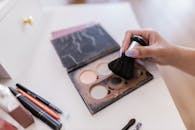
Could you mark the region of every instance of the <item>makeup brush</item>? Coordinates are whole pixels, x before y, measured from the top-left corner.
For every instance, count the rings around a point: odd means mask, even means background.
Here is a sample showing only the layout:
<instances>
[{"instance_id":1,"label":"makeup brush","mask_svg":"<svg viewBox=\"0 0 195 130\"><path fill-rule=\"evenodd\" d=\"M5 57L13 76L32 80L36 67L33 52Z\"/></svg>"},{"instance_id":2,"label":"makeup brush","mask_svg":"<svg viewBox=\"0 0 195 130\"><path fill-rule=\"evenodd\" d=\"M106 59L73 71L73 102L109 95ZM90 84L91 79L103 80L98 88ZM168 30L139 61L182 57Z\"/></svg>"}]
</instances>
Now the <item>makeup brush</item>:
<instances>
[{"instance_id":1,"label":"makeup brush","mask_svg":"<svg viewBox=\"0 0 195 130\"><path fill-rule=\"evenodd\" d=\"M113 61L108 64L109 69L115 74L123 78L128 80L132 78L133 77L134 63L134 59L129 57L128 57L123 53L121 57Z\"/></svg>"},{"instance_id":2,"label":"makeup brush","mask_svg":"<svg viewBox=\"0 0 195 130\"><path fill-rule=\"evenodd\" d=\"M131 57L126 56L124 52L122 55L122 56L117 59L116 58L113 62L112 60L108 65L109 69L115 74L127 80L131 79L132 77L133 79L134 73L134 65L135 59ZM129 50L135 47L136 46L144 46L148 45L146 41L142 37L137 35L133 35L131 38L131 43L129 48L127 49Z\"/></svg>"}]
</instances>

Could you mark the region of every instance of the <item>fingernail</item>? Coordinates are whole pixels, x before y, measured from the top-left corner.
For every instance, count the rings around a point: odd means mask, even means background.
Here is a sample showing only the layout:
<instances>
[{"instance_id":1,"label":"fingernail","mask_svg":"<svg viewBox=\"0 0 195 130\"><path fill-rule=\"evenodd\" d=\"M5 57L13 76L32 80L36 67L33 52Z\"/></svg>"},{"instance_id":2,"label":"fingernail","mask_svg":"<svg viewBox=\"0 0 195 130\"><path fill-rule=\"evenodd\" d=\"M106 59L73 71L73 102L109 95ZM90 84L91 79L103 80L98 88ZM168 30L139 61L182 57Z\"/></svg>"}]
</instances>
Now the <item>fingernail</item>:
<instances>
[{"instance_id":1,"label":"fingernail","mask_svg":"<svg viewBox=\"0 0 195 130\"><path fill-rule=\"evenodd\" d=\"M125 52L125 54L126 56L131 57L135 57L139 55L139 51L135 49L131 49Z\"/></svg>"}]
</instances>

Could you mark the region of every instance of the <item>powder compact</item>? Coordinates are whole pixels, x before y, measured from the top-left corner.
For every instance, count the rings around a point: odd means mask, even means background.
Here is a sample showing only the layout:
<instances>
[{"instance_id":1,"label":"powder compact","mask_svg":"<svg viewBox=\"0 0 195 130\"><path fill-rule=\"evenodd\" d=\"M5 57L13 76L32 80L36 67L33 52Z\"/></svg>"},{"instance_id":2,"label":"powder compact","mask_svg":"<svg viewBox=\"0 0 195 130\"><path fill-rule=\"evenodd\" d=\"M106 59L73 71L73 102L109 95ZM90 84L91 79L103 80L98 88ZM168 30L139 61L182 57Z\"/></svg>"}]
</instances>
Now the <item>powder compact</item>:
<instances>
[{"instance_id":1,"label":"powder compact","mask_svg":"<svg viewBox=\"0 0 195 130\"><path fill-rule=\"evenodd\" d=\"M110 35L103 29L101 25L97 24L92 25L70 33L60 37L58 37L52 40L52 43L63 65L67 70L68 74L74 85L77 90L82 98L91 114L94 114L131 92L140 87L144 84L151 80L153 77L143 66L135 62L134 64L133 75L131 79L126 79L114 74L109 68L108 65L110 62L118 58L119 58L119 51L120 47Z\"/></svg>"}]
</instances>

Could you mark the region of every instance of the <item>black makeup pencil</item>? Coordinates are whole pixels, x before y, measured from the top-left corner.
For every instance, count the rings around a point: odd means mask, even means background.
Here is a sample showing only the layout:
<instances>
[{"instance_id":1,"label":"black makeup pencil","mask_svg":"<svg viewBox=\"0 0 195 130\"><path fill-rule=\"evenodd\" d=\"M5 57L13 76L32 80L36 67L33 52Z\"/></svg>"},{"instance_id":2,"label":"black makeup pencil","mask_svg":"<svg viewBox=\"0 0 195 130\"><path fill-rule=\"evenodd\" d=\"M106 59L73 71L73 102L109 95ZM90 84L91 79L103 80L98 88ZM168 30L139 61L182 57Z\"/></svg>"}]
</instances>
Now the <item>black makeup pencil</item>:
<instances>
[{"instance_id":1,"label":"black makeup pencil","mask_svg":"<svg viewBox=\"0 0 195 130\"><path fill-rule=\"evenodd\" d=\"M37 94L28 89L22 85L17 83L16 86L22 90L30 95L34 98L38 100L39 101L52 109L57 112L61 114L62 113L63 113L59 108L48 101L43 98Z\"/></svg>"},{"instance_id":2,"label":"black makeup pencil","mask_svg":"<svg viewBox=\"0 0 195 130\"><path fill-rule=\"evenodd\" d=\"M49 126L55 130L60 130L62 126L62 124L58 121L56 120L52 117L46 113L41 109L29 100L23 96L15 89L11 87L9 87L10 91L14 94L13 95L17 97L17 98L25 108L29 110L32 114L44 122Z\"/></svg>"},{"instance_id":3,"label":"black makeup pencil","mask_svg":"<svg viewBox=\"0 0 195 130\"><path fill-rule=\"evenodd\" d=\"M135 124L136 120L135 119L131 119L121 130L127 130L132 126Z\"/></svg>"}]
</instances>

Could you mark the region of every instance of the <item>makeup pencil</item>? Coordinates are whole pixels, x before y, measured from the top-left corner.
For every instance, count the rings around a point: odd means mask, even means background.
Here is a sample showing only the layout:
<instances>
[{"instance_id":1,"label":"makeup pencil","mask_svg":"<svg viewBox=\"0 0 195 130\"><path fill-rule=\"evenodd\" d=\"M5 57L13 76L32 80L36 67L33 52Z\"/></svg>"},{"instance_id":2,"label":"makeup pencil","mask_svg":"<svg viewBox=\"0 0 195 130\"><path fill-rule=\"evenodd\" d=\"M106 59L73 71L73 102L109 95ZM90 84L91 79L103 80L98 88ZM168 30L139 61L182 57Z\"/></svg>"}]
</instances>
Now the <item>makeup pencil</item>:
<instances>
[{"instance_id":1,"label":"makeup pencil","mask_svg":"<svg viewBox=\"0 0 195 130\"><path fill-rule=\"evenodd\" d=\"M35 116L44 122L49 126L55 130L60 130L62 126L62 124L58 121L56 120L52 117L46 113L40 108L33 103L29 100L26 98L15 89L11 87L9 87L10 91L12 92L15 97L16 95L16 97L26 109L27 109Z\"/></svg>"},{"instance_id":2,"label":"makeup pencil","mask_svg":"<svg viewBox=\"0 0 195 130\"><path fill-rule=\"evenodd\" d=\"M17 89L20 94L21 92L21 94L32 102L43 110L54 118L58 120L61 118L52 110L43 104L38 101L34 98L26 93L20 89Z\"/></svg>"},{"instance_id":3,"label":"makeup pencil","mask_svg":"<svg viewBox=\"0 0 195 130\"><path fill-rule=\"evenodd\" d=\"M129 122L120 130L127 130L132 126L135 124L136 120L134 119L133 119L129 120Z\"/></svg>"},{"instance_id":4,"label":"makeup pencil","mask_svg":"<svg viewBox=\"0 0 195 130\"><path fill-rule=\"evenodd\" d=\"M58 113L62 114L63 113L59 108L48 101L43 98L37 94L28 89L22 85L17 83L16 86L20 89L32 96L34 98L38 100L42 103L44 104L50 108Z\"/></svg>"}]
</instances>

